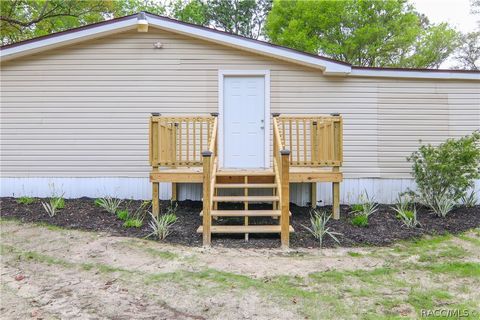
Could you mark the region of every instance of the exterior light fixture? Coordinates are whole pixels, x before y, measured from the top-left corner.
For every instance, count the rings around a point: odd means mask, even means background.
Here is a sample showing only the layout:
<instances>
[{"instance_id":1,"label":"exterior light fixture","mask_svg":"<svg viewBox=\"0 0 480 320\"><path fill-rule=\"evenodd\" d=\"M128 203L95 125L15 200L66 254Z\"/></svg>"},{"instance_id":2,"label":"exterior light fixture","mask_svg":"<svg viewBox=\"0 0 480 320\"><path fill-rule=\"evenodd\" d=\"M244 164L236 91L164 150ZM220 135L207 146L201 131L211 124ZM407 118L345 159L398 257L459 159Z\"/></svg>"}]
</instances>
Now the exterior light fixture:
<instances>
[{"instance_id":1,"label":"exterior light fixture","mask_svg":"<svg viewBox=\"0 0 480 320\"><path fill-rule=\"evenodd\" d=\"M137 31L140 32L148 32L148 22L146 16L144 12L140 12L138 15L137 20Z\"/></svg>"}]
</instances>

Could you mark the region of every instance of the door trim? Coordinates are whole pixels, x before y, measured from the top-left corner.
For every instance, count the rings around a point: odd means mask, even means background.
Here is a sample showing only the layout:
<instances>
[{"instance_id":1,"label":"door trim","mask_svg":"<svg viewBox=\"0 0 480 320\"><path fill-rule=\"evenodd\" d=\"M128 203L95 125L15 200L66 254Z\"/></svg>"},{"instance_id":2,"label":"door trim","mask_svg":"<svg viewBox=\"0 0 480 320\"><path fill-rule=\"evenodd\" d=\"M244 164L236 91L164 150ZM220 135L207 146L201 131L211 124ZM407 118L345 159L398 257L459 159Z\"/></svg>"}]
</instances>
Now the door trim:
<instances>
[{"instance_id":1,"label":"door trim","mask_svg":"<svg viewBox=\"0 0 480 320\"><path fill-rule=\"evenodd\" d=\"M265 148L264 153L264 168L270 168L270 70L218 70L218 98L219 124L218 128L219 140L218 148L219 156L219 167L224 168L224 129L223 131L224 119L223 117L224 113L224 80L225 76L263 76L264 80L264 95L265 111L264 120L265 118L264 143Z\"/></svg>"}]
</instances>

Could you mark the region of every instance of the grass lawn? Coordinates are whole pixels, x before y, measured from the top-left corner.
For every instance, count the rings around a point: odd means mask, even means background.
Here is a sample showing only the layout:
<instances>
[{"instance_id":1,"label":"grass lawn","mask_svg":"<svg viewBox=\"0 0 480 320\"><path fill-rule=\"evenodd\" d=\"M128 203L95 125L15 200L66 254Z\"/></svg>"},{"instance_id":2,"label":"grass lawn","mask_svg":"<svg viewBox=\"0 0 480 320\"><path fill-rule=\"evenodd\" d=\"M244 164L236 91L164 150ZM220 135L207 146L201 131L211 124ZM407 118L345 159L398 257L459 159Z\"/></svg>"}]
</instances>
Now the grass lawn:
<instances>
[{"instance_id":1,"label":"grass lawn","mask_svg":"<svg viewBox=\"0 0 480 320\"><path fill-rule=\"evenodd\" d=\"M230 249L218 247L207 249L170 245L144 240L109 236L101 233L85 232L2 220L1 228L2 286L2 314L8 318L36 317L45 319L66 318L75 313L81 317L120 318L147 318L151 316L181 319L406 319L416 318L437 319L456 319L458 314L463 315L462 319L479 319L480 309L480 229L474 229L458 236L439 236L398 243L390 247L341 248L288 251L265 249Z\"/></svg>"}]
</instances>

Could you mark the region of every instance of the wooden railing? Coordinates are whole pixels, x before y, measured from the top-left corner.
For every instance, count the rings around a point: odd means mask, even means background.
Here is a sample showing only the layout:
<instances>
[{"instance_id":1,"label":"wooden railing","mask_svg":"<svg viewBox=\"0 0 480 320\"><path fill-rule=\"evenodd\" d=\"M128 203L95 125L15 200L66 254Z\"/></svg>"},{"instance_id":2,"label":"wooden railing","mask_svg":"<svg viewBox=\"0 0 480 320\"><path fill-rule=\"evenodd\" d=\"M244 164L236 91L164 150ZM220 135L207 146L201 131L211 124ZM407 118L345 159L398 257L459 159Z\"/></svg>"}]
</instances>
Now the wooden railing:
<instances>
[{"instance_id":1,"label":"wooden railing","mask_svg":"<svg viewBox=\"0 0 480 320\"><path fill-rule=\"evenodd\" d=\"M302 115L282 115L274 117L274 122L277 126L281 142L284 148L290 150L290 164L293 166L330 166L332 167L341 166L343 161L343 138L342 134L343 130L343 124L342 117L338 115L326 116Z\"/></svg>"},{"instance_id":2,"label":"wooden railing","mask_svg":"<svg viewBox=\"0 0 480 320\"><path fill-rule=\"evenodd\" d=\"M216 131L213 126L216 121L216 116L162 116L153 114L150 120L150 136L149 140L150 146L149 151L150 165L154 167L173 166L201 166L203 163L201 153L209 148L212 140L212 136Z\"/></svg>"},{"instance_id":3,"label":"wooden railing","mask_svg":"<svg viewBox=\"0 0 480 320\"><path fill-rule=\"evenodd\" d=\"M212 131L208 145L208 150L202 151L203 163L203 223L202 221L203 229L203 242L204 246L209 246L211 242L211 225L212 223L211 212L213 205L213 198L215 186L215 180L218 162L218 145L217 132L218 124L217 117L215 117L213 122Z\"/></svg>"},{"instance_id":4,"label":"wooden railing","mask_svg":"<svg viewBox=\"0 0 480 320\"><path fill-rule=\"evenodd\" d=\"M280 221L281 227L281 241L282 247L287 248L289 247L290 219L289 204L290 200L289 191L289 180L290 154L291 154L290 150L286 149L281 137L277 119L277 117L273 117L273 133L274 137L273 142L273 151L274 155L273 159L273 163L277 186L281 213Z\"/></svg>"}]
</instances>

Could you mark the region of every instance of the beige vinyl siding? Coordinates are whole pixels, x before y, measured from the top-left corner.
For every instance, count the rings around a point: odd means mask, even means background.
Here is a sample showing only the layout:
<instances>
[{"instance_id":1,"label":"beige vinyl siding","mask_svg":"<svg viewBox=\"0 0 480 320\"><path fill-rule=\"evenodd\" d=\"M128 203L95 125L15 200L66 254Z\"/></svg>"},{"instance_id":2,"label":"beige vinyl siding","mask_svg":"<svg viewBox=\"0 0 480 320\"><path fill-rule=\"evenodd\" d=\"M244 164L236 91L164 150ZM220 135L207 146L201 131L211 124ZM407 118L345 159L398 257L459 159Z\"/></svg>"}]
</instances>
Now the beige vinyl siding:
<instances>
[{"instance_id":1,"label":"beige vinyl siding","mask_svg":"<svg viewBox=\"0 0 480 320\"><path fill-rule=\"evenodd\" d=\"M404 157L416 148L420 137L426 142L439 142L450 136L463 135L480 126L479 81L404 80L381 78L325 77L320 71L192 38L151 28L148 33L126 32L17 59L3 64L1 68L1 175L8 177L41 176L64 177L148 177L148 117L150 112L194 114L218 112L218 70L257 69L271 71L271 111L283 113L321 113L340 112L344 117L344 170L346 178L365 177L408 177L408 166ZM153 49L153 42L162 41L163 49Z\"/></svg>"}]
</instances>

